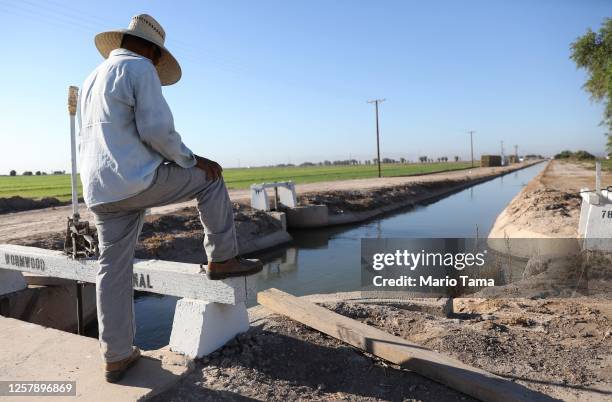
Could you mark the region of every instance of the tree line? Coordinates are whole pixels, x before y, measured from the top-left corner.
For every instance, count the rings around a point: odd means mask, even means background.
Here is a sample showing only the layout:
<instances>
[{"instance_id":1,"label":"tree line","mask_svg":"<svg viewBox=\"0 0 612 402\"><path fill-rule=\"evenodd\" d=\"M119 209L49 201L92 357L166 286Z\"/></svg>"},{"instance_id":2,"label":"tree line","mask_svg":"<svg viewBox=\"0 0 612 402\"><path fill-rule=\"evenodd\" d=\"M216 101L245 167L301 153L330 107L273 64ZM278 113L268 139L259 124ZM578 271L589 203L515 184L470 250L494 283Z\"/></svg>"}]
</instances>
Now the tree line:
<instances>
[{"instance_id":1,"label":"tree line","mask_svg":"<svg viewBox=\"0 0 612 402\"><path fill-rule=\"evenodd\" d=\"M43 176L48 175L48 173L43 171L34 171L36 172L29 171L25 171L20 175L25 176ZM65 169L61 171L53 171L52 174L55 175L62 175L66 174L66 173ZM17 176L18 174L16 170L12 170L9 172L9 176Z\"/></svg>"},{"instance_id":2,"label":"tree line","mask_svg":"<svg viewBox=\"0 0 612 402\"><path fill-rule=\"evenodd\" d=\"M285 163L267 166L263 167L303 167L326 166L344 166L367 165L375 165L379 163L377 158L372 159L360 160L355 159L339 160L327 160L316 162L307 161L299 164ZM448 162L449 158L445 156L434 159L427 156L420 156L417 161L421 163ZM416 163L402 157L398 159L388 158L382 158L381 163L386 164L401 164ZM458 156L454 156L453 159L456 163L462 159Z\"/></svg>"}]
</instances>

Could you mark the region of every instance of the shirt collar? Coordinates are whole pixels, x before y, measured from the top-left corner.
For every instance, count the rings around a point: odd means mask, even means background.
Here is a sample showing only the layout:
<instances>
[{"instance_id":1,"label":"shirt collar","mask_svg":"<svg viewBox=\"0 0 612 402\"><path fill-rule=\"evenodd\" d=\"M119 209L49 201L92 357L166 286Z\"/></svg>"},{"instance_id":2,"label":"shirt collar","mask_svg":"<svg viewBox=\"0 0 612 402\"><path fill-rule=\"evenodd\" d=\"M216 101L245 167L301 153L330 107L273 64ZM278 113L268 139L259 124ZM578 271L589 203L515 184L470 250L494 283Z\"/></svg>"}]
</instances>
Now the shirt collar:
<instances>
[{"instance_id":1,"label":"shirt collar","mask_svg":"<svg viewBox=\"0 0 612 402\"><path fill-rule=\"evenodd\" d=\"M146 59L146 57L126 49L122 48L118 48L113 50L109 53L109 57L116 56L132 56Z\"/></svg>"}]
</instances>

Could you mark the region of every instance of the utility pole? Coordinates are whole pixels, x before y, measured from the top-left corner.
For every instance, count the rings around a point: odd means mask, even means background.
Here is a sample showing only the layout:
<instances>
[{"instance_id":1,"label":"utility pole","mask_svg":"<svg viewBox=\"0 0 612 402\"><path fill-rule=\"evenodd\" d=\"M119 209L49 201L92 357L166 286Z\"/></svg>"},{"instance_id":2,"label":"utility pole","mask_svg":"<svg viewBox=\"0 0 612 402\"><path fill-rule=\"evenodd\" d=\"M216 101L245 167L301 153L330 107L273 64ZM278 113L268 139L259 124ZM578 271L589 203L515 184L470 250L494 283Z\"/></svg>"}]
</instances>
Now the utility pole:
<instances>
[{"instance_id":1,"label":"utility pole","mask_svg":"<svg viewBox=\"0 0 612 402\"><path fill-rule=\"evenodd\" d=\"M367 101L367 103L371 103L375 104L376 122L376 129L377 149L377 153L378 173L378 178L382 177L381 170L380 147L379 124L379 103L383 103L386 99L374 99L376 100Z\"/></svg>"},{"instance_id":2,"label":"utility pole","mask_svg":"<svg viewBox=\"0 0 612 402\"><path fill-rule=\"evenodd\" d=\"M515 151L515 160L517 164L519 162L518 151L518 145L514 145Z\"/></svg>"},{"instance_id":3,"label":"utility pole","mask_svg":"<svg viewBox=\"0 0 612 402\"><path fill-rule=\"evenodd\" d=\"M471 156L471 166L472 168L474 167L474 163L473 146L473 134L475 131L473 130L468 131L469 135L470 133L470 138Z\"/></svg>"}]
</instances>

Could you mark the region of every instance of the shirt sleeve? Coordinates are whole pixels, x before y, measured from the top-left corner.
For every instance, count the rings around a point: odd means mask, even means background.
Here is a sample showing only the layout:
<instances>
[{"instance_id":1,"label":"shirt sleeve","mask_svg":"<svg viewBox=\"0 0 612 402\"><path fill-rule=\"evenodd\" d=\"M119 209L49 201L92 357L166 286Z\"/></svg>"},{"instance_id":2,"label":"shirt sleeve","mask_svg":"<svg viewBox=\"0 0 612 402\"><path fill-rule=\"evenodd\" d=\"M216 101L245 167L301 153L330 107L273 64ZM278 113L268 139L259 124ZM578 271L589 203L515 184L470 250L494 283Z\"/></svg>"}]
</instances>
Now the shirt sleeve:
<instances>
[{"instance_id":1,"label":"shirt sleeve","mask_svg":"<svg viewBox=\"0 0 612 402\"><path fill-rule=\"evenodd\" d=\"M190 168L196 165L196 160L192 151L183 144L181 137L175 130L172 113L161 91L161 84L155 68L152 67L132 78L134 94L134 107L136 127L141 140L158 152L165 158L176 163L183 168Z\"/></svg>"}]
</instances>

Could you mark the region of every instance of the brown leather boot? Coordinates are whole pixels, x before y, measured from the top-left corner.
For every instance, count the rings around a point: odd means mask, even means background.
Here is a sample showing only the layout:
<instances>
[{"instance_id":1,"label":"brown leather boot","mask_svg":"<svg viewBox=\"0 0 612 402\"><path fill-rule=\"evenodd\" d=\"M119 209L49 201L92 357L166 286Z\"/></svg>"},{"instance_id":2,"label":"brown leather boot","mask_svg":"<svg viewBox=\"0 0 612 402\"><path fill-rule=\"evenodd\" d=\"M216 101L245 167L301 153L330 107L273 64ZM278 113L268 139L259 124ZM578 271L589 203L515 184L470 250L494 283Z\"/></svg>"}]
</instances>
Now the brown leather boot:
<instances>
[{"instance_id":1,"label":"brown leather boot","mask_svg":"<svg viewBox=\"0 0 612 402\"><path fill-rule=\"evenodd\" d=\"M261 261L257 259L245 259L240 257L236 257L224 262L210 262L206 269L206 274L209 280L219 280L231 277L252 275L259 272L263 269L263 265Z\"/></svg>"},{"instance_id":2,"label":"brown leather boot","mask_svg":"<svg viewBox=\"0 0 612 402\"><path fill-rule=\"evenodd\" d=\"M106 381L110 383L114 383L122 379L126 371L140 358L141 354L139 348L135 347L134 348L132 355L122 360L115 362L107 362L105 365L105 377Z\"/></svg>"}]
</instances>

